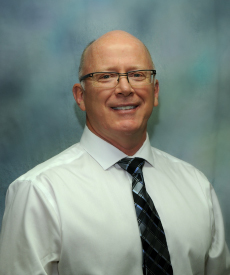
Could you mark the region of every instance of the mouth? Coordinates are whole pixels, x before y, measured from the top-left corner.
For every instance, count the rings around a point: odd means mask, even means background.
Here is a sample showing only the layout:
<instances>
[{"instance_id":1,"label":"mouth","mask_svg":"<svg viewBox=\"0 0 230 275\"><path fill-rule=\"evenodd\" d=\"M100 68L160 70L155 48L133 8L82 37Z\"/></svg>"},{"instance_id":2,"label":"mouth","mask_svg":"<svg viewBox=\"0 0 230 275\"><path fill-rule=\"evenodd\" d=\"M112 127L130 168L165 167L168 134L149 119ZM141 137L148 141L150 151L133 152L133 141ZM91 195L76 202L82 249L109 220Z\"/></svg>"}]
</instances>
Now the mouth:
<instances>
[{"instance_id":1,"label":"mouth","mask_svg":"<svg viewBox=\"0 0 230 275\"><path fill-rule=\"evenodd\" d=\"M112 107L113 110L129 110L137 108L137 106L135 105L129 105L131 106L126 106Z\"/></svg>"}]
</instances>

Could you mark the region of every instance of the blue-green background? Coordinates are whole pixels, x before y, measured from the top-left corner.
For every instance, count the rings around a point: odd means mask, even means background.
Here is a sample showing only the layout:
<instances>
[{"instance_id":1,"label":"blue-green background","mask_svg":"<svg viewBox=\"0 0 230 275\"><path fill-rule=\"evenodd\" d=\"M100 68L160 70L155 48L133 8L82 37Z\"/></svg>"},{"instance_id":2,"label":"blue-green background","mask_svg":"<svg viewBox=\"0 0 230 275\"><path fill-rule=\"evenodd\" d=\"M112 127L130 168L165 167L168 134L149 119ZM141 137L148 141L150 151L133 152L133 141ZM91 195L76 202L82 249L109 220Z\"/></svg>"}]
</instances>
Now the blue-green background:
<instances>
[{"instance_id":1,"label":"blue-green background","mask_svg":"<svg viewBox=\"0 0 230 275\"><path fill-rule=\"evenodd\" d=\"M143 41L149 49L156 66L160 87L160 105L154 111L149 124L149 132L152 145L192 164L205 173L215 189L221 205L224 217L227 241L230 246L230 129L230 47L230 1L200 0L160 0L127 1L123 0L74 0L10 0L6 1L0 0L0 174L0 225L3 213L5 196L8 185L19 176L39 163L51 157L79 140L84 126L85 114L80 112L74 102L71 90L73 85L77 80L77 72L81 52L87 43L110 30L121 29L129 32Z\"/></svg>"}]
</instances>

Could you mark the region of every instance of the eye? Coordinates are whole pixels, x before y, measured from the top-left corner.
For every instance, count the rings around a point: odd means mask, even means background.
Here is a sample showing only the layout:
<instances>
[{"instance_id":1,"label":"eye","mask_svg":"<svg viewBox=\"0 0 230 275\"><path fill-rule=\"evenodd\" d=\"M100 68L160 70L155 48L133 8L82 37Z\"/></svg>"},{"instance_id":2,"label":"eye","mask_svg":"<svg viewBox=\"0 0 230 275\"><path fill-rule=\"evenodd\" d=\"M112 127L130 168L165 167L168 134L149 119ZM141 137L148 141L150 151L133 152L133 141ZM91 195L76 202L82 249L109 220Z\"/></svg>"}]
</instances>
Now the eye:
<instances>
[{"instance_id":1,"label":"eye","mask_svg":"<svg viewBox=\"0 0 230 275\"><path fill-rule=\"evenodd\" d=\"M104 74L106 75L102 75L101 74L100 79L107 79L111 77L111 75L109 74Z\"/></svg>"},{"instance_id":2,"label":"eye","mask_svg":"<svg viewBox=\"0 0 230 275\"><path fill-rule=\"evenodd\" d=\"M99 82L114 80L112 79L117 78L117 74L113 73L101 73L97 75L97 81L101 81Z\"/></svg>"},{"instance_id":3,"label":"eye","mask_svg":"<svg viewBox=\"0 0 230 275\"><path fill-rule=\"evenodd\" d=\"M134 80L140 81L138 80L144 80L146 77L144 73L142 72L130 72L128 75L128 77Z\"/></svg>"},{"instance_id":4,"label":"eye","mask_svg":"<svg viewBox=\"0 0 230 275\"><path fill-rule=\"evenodd\" d=\"M136 77L140 77L143 76L143 75L139 73L136 73L132 76Z\"/></svg>"}]
</instances>

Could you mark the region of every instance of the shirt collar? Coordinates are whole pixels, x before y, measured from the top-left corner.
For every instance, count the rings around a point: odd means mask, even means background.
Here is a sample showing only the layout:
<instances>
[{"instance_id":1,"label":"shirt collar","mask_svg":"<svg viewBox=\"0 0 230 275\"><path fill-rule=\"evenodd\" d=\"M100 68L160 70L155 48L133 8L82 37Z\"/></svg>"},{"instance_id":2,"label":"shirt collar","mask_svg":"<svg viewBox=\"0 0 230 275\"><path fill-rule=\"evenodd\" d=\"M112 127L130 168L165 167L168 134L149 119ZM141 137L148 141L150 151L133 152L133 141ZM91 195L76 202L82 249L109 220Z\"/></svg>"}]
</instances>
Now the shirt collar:
<instances>
[{"instance_id":1,"label":"shirt collar","mask_svg":"<svg viewBox=\"0 0 230 275\"><path fill-rule=\"evenodd\" d=\"M101 165L104 170L108 169L110 167L116 163L121 159L125 157L130 157L109 143L102 139L97 136L89 130L87 126L86 125L82 136L80 142L81 146ZM133 157L139 157L144 159L150 164L154 167L154 160L149 140L148 133L145 141L142 146L136 153Z\"/></svg>"}]
</instances>

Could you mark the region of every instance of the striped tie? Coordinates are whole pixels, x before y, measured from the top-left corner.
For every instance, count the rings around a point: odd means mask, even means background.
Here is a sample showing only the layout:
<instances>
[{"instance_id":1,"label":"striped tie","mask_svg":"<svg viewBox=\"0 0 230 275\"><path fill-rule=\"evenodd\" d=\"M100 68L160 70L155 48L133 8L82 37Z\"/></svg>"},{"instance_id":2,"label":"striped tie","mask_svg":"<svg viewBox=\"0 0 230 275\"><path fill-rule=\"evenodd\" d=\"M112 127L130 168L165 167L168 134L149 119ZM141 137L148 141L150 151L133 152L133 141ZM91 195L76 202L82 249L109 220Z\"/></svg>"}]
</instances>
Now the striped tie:
<instances>
[{"instance_id":1,"label":"striped tie","mask_svg":"<svg viewBox=\"0 0 230 275\"><path fill-rule=\"evenodd\" d=\"M159 275L163 275L167 274L169 275L173 274L170 258L165 235L159 216L151 198L150 197L147 192L145 186L142 170L145 160L141 158L124 158L117 163L120 167L127 171L132 177L132 190L137 218L140 231L140 235L142 243L143 253L143 274Z\"/></svg>"}]
</instances>

